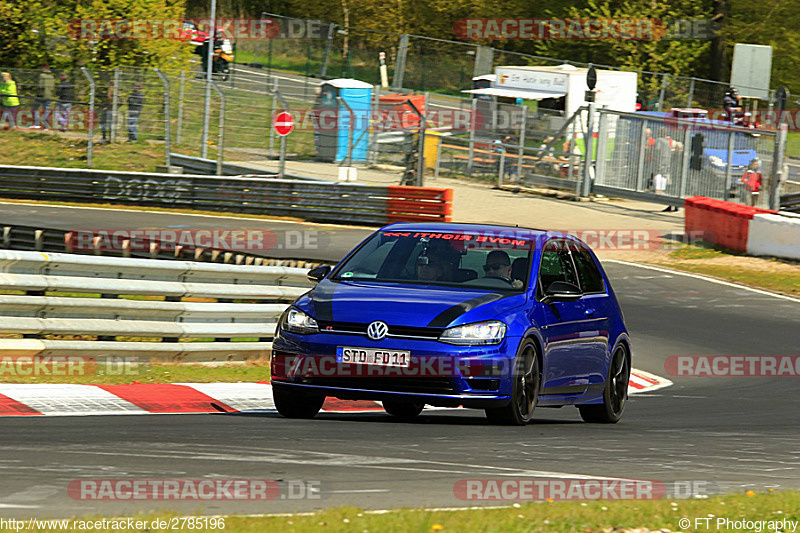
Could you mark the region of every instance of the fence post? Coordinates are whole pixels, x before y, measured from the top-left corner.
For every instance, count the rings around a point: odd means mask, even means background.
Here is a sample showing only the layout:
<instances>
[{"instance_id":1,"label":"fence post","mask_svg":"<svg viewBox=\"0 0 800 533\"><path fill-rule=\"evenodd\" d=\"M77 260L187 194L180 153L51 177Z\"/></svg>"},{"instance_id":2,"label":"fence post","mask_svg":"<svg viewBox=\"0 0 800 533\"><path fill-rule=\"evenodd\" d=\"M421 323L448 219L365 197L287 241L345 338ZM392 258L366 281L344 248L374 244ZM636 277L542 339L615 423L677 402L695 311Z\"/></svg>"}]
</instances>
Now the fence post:
<instances>
[{"instance_id":1,"label":"fence post","mask_svg":"<svg viewBox=\"0 0 800 533\"><path fill-rule=\"evenodd\" d=\"M521 182L523 174L523 165L525 142L527 123L527 107L523 105L522 108L522 122L520 127L519 144L520 145L517 166L517 181Z\"/></svg>"},{"instance_id":2,"label":"fence post","mask_svg":"<svg viewBox=\"0 0 800 533\"><path fill-rule=\"evenodd\" d=\"M324 80L326 76L330 54L330 52L336 29L336 24L329 23L328 28L328 32L326 44L324 54L323 62L320 73L320 78Z\"/></svg>"},{"instance_id":3,"label":"fence post","mask_svg":"<svg viewBox=\"0 0 800 533\"><path fill-rule=\"evenodd\" d=\"M285 168L286 144L287 140L287 135L282 135L280 142L279 169L279 176L284 178ZM274 108L274 100L278 99L282 107L282 111L288 111L289 107L285 100L277 89L277 79L275 85L276 89L273 95L273 110ZM270 124L270 134L273 136L272 128Z\"/></svg>"},{"instance_id":4,"label":"fence post","mask_svg":"<svg viewBox=\"0 0 800 533\"><path fill-rule=\"evenodd\" d=\"M217 175L222 175L223 156L224 148L224 127L225 105L225 95L215 82L211 82L210 85L218 94L220 98L220 107L218 129L218 148L217 171Z\"/></svg>"},{"instance_id":5,"label":"fence post","mask_svg":"<svg viewBox=\"0 0 800 533\"><path fill-rule=\"evenodd\" d=\"M663 111L666 87L668 83L667 78L667 74L662 74L662 84L659 96L659 111Z\"/></svg>"},{"instance_id":6,"label":"fence post","mask_svg":"<svg viewBox=\"0 0 800 533\"><path fill-rule=\"evenodd\" d=\"M87 168L91 168L92 164L93 139L94 125L94 115L95 93L95 81L91 75L85 67L81 67L81 71L89 82L90 86L90 98L88 118L88 132L87 155Z\"/></svg>"},{"instance_id":7,"label":"fence post","mask_svg":"<svg viewBox=\"0 0 800 533\"><path fill-rule=\"evenodd\" d=\"M682 164L682 170L679 185L679 195L682 199L686 197L686 189L689 176L689 170L691 150L691 129L687 126L685 130L683 142L683 148L684 148Z\"/></svg>"},{"instance_id":8,"label":"fence post","mask_svg":"<svg viewBox=\"0 0 800 533\"><path fill-rule=\"evenodd\" d=\"M114 69L114 86L112 102L112 115L109 142L113 143L116 141L116 137L118 124L119 98L119 94L121 89L120 82L120 69L118 67Z\"/></svg>"},{"instance_id":9,"label":"fence post","mask_svg":"<svg viewBox=\"0 0 800 533\"><path fill-rule=\"evenodd\" d=\"M402 34L400 40L398 48L398 54L396 59L394 76L393 77L392 89L397 90L402 89L407 54L409 42L409 34Z\"/></svg>"},{"instance_id":10,"label":"fence post","mask_svg":"<svg viewBox=\"0 0 800 533\"><path fill-rule=\"evenodd\" d=\"M770 184L770 189L769 208L775 210L780 209L781 178L785 178L784 173L784 167L785 151L788 132L788 124L784 122L780 126L776 136Z\"/></svg>"},{"instance_id":11,"label":"fence post","mask_svg":"<svg viewBox=\"0 0 800 533\"><path fill-rule=\"evenodd\" d=\"M608 139L608 115L601 110L598 114L598 137L597 148L595 157L596 161L595 166L595 174L594 183L602 185L604 182L604 177Z\"/></svg>"},{"instance_id":12,"label":"fence post","mask_svg":"<svg viewBox=\"0 0 800 533\"><path fill-rule=\"evenodd\" d=\"M182 124L183 118L184 98L185 76L185 72L181 70L179 81L179 98L178 109L177 126L176 139L175 144L177 145L181 143Z\"/></svg>"},{"instance_id":13,"label":"fence post","mask_svg":"<svg viewBox=\"0 0 800 533\"><path fill-rule=\"evenodd\" d=\"M721 198L724 200L728 200L728 193L731 189L732 185L732 176L733 156L735 144L735 133L732 131L728 131L727 161L725 175L725 186Z\"/></svg>"},{"instance_id":14,"label":"fence post","mask_svg":"<svg viewBox=\"0 0 800 533\"><path fill-rule=\"evenodd\" d=\"M500 157L498 168L497 188L501 188L503 186L503 182L505 167L505 159L506 149L505 145L501 145L499 157Z\"/></svg>"},{"instance_id":15,"label":"fence post","mask_svg":"<svg viewBox=\"0 0 800 533\"><path fill-rule=\"evenodd\" d=\"M268 118L268 123L269 151L270 157L274 157L274 139L275 135L272 129L272 121L275 116L275 99L277 98L278 90L278 78L272 78L272 89L271 102L270 115ZM270 42L271 45L271 39Z\"/></svg>"},{"instance_id":16,"label":"fence post","mask_svg":"<svg viewBox=\"0 0 800 533\"><path fill-rule=\"evenodd\" d=\"M378 136L376 124L378 125L380 109L380 96L381 86L376 84L373 88L373 101L371 107L371 118L368 130L368 161L373 164L377 163L378 153L378 147L377 140Z\"/></svg>"},{"instance_id":17,"label":"fence post","mask_svg":"<svg viewBox=\"0 0 800 533\"><path fill-rule=\"evenodd\" d=\"M156 67L155 71L164 84L164 110L165 122L164 131L165 153L165 158L167 170L168 172L171 164L170 157L170 85L168 80L164 74Z\"/></svg>"},{"instance_id":18,"label":"fence post","mask_svg":"<svg viewBox=\"0 0 800 533\"><path fill-rule=\"evenodd\" d=\"M645 153L647 142L647 137L646 133L648 128L646 120L643 120L639 140L639 156L637 164L636 183L636 191L642 191L643 189L644 165Z\"/></svg>"},{"instance_id":19,"label":"fence post","mask_svg":"<svg viewBox=\"0 0 800 533\"><path fill-rule=\"evenodd\" d=\"M467 173L470 177L473 170L474 154L475 134L477 119L477 99L473 97L471 101L470 127L469 136L469 145L467 169Z\"/></svg>"},{"instance_id":20,"label":"fence post","mask_svg":"<svg viewBox=\"0 0 800 533\"><path fill-rule=\"evenodd\" d=\"M695 78L693 77L691 78L690 79L690 84L689 95L687 105L688 108L692 108L692 104L694 95L695 85Z\"/></svg>"},{"instance_id":21,"label":"fence post","mask_svg":"<svg viewBox=\"0 0 800 533\"><path fill-rule=\"evenodd\" d=\"M443 135L438 135L437 150L435 164L435 170L434 175L437 179L439 177L441 158L442 147L443 141Z\"/></svg>"},{"instance_id":22,"label":"fence post","mask_svg":"<svg viewBox=\"0 0 800 533\"><path fill-rule=\"evenodd\" d=\"M588 111L587 128L587 132L584 138L585 160L583 176L583 183L580 197L588 197L591 190L591 172L593 155L594 123L594 118L596 106L595 102L589 102Z\"/></svg>"}]
</instances>

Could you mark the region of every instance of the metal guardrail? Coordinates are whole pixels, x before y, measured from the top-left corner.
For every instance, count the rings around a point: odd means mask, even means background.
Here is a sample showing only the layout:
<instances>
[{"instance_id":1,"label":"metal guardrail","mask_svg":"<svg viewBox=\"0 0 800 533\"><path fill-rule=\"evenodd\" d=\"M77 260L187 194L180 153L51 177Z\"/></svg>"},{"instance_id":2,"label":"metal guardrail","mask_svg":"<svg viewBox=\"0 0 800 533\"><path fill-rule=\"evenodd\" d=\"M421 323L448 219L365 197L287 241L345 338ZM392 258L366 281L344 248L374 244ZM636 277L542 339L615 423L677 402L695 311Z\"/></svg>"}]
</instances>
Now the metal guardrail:
<instances>
[{"instance_id":1,"label":"metal guardrail","mask_svg":"<svg viewBox=\"0 0 800 533\"><path fill-rule=\"evenodd\" d=\"M27 355L68 355L72 354L107 355L134 354L172 360L230 360L265 356L270 348L278 318L290 302L311 288L306 269L104 257L30 252L0 251L0 289L9 294L0 294L0 334L6 337L18 334L27 338L0 338L0 354ZM73 340L46 338L65 335L98 338ZM148 339L130 342L130 337ZM187 342L191 338L202 342ZM202 341L211 338L216 342Z\"/></svg>"},{"instance_id":2,"label":"metal guardrail","mask_svg":"<svg viewBox=\"0 0 800 533\"><path fill-rule=\"evenodd\" d=\"M452 190L444 189L362 185L331 182L315 182L257 177L227 177L187 175L21 166L1 166L0 171L0 197L27 199L185 208L200 210L297 217L317 222L350 223L377 225L403 220L448 221L451 213Z\"/></svg>"},{"instance_id":3,"label":"metal guardrail","mask_svg":"<svg viewBox=\"0 0 800 533\"><path fill-rule=\"evenodd\" d=\"M780 206L782 210L798 213L800 213L800 192L794 193L786 194L782 195L781 200Z\"/></svg>"},{"instance_id":4,"label":"metal guardrail","mask_svg":"<svg viewBox=\"0 0 800 533\"><path fill-rule=\"evenodd\" d=\"M218 162L214 160L174 153L170 153L170 164L182 168L190 174L205 175L217 175L217 168ZM269 177L276 178L281 177L278 173L266 171L267 170L229 163L222 163L222 175L227 176L240 176L244 175ZM332 183L332 180L289 174L283 174L283 178L303 181L327 183Z\"/></svg>"},{"instance_id":5,"label":"metal guardrail","mask_svg":"<svg viewBox=\"0 0 800 533\"><path fill-rule=\"evenodd\" d=\"M101 239L94 240L90 248L76 247L71 242L75 231L55 228L43 228L34 226L0 225L0 249L23 251L33 251L87 255L169 260L182 260L243 265L296 267L309 269L320 264L299 259L275 259L243 252L209 248L192 248L184 246L160 246L160 242L151 242L148 250L127 246L124 239L120 248L106 247Z\"/></svg>"}]
</instances>

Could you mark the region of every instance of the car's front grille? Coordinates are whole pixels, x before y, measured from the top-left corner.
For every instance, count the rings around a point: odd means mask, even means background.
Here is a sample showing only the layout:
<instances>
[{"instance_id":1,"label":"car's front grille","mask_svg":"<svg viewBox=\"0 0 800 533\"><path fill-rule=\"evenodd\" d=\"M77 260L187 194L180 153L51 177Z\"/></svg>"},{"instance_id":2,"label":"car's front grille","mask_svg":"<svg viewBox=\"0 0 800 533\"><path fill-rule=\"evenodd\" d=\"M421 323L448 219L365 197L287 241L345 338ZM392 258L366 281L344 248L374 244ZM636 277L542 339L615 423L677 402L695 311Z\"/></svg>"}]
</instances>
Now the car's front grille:
<instances>
[{"instance_id":1,"label":"car's front grille","mask_svg":"<svg viewBox=\"0 0 800 533\"><path fill-rule=\"evenodd\" d=\"M360 390L370 390L392 392L443 394L454 394L458 392L454 387L451 378L429 377L393 377L389 378L355 377L318 378L300 378L296 382L310 385Z\"/></svg>"},{"instance_id":2,"label":"car's front grille","mask_svg":"<svg viewBox=\"0 0 800 533\"><path fill-rule=\"evenodd\" d=\"M434 340L438 339L444 329L440 328L388 325L388 330L387 337L410 338L414 338ZM318 320L318 326L321 332L350 334L366 336L368 323L358 323L334 321L326 321Z\"/></svg>"}]
</instances>

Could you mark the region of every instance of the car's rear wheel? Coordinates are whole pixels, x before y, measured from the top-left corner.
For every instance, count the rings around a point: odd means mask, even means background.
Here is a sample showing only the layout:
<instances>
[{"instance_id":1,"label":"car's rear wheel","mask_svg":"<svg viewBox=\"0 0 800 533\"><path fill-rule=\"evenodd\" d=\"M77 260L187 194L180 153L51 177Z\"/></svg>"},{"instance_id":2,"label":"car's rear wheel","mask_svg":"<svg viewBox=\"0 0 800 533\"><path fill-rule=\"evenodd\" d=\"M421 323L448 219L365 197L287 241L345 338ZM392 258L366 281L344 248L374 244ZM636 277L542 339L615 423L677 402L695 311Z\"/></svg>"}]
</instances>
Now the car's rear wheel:
<instances>
[{"instance_id":1,"label":"car's rear wheel","mask_svg":"<svg viewBox=\"0 0 800 533\"><path fill-rule=\"evenodd\" d=\"M288 390L279 386L273 386L273 398L276 409L283 416L289 418L309 419L314 417L320 410L325 400L325 396L313 395L295 391Z\"/></svg>"},{"instance_id":2,"label":"car's rear wheel","mask_svg":"<svg viewBox=\"0 0 800 533\"><path fill-rule=\"evenodd\" d=\"M604 388L603 403L579 406L580 414L583 420L590 423L617 423L622 417L627 399L630 371L627 354L625 347L621 344L615 351L609 368L609 372Z\"/></svg>"},{"instance_id":3,"label":"car's rear wheel","mask_svg":"<svg viewBox=\"0 0 800 533\"><path fill-rule=\"evenodd\" d=\"M399 419L406 420L410 420L416 418L422 411L425 404L412 402L393 400L384 400L382 403L385 411L389 414Z\"/></svg>"},{"instance_id":4,"label":"car's rear wheel","mask_svg":"<svg viewBox=\"0 0 800 533\"><path fill-rule=\"evenodd\" d=\"M541 385L541 378L536 345L530 341L526 341L520 349L515 360L514 369L512 377L512 398L510 403L505 407L485 409L486 415L489 420L494 423L509 425L525 425L532 420Z\"/></svg>"}]
</instances>

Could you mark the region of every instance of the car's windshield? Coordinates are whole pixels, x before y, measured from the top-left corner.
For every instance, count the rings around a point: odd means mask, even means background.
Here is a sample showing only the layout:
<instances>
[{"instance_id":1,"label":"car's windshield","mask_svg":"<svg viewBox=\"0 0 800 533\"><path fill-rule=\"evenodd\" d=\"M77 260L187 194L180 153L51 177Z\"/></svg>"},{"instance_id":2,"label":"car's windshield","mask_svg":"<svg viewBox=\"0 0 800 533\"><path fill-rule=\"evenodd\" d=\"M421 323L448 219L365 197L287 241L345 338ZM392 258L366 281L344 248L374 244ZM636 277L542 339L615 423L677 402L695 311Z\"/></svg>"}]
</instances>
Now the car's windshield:
<instances>
[{"instance_id":1,"label":"car's windshield","mask_svg":"<svg viewBox=\"0 0 800 533\"><path fill-rule=\"evenodd\" d=\"M453 286L499 290L521 291L527 286L531 252L534 247L530 238L517 236L511 231L471 232L391 231L383 231L375 234L351 257L337 269L331 279L338 280L411 283L428 286Z\"/></svg>"}]
</instances>

